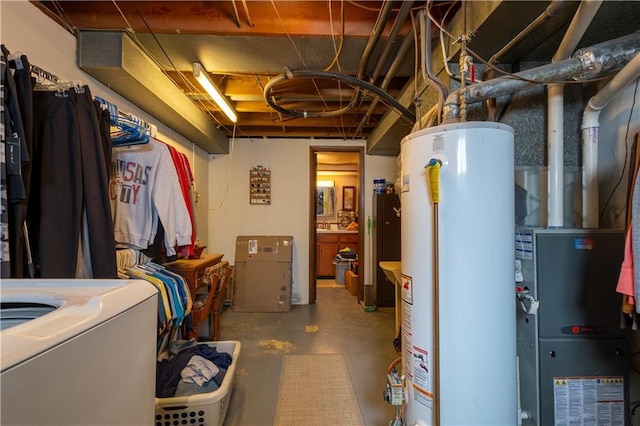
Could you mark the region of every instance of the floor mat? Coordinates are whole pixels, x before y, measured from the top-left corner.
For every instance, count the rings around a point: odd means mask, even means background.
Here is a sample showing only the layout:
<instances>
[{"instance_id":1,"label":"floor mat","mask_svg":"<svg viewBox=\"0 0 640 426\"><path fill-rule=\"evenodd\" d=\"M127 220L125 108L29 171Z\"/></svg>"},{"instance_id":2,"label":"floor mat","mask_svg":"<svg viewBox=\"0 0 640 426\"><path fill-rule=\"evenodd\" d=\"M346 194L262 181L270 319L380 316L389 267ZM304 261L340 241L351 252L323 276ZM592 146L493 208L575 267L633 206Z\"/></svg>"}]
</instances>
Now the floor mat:
<instances>
[{"instance_id":1,"label":"floor mat","mask_svg":"<svg viewBox=\"0 0 640 426\"><path fill-rule=\"evenodd\" d=\"M296 426L303 425L307 426L348 425L364 425L360 410L345 359L342 354L316 354L314 355L283 355L283 359L274 422L274 426Z\"/></svg>"},{"instance_id":2,"label":"floor mat","mask_svg":"<svg viewBox=\"0 0 640 426\"><path fill-rule=\"evenodd\" d=\"M344 288L346 287L342 284L338 284L335 280L331 279L318 279L317 281L316 279L316 284L317 288Z\"/></svg>"}]
</instances>

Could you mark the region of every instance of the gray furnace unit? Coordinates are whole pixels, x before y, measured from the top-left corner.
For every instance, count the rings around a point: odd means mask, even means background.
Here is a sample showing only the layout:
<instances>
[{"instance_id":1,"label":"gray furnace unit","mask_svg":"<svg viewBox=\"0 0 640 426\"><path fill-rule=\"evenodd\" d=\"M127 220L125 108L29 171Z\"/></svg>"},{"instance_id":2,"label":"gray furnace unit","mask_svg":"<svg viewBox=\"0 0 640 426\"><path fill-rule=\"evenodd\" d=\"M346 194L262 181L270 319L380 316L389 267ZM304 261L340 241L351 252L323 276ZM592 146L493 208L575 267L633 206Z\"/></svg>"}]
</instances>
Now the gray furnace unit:
<instances>
[{"instance_id":1,"label":"gray furnace unit","mask_svg":"<svg viewBox=\"0 0 640 426\"><path fill-rule=\"evenodd\" d=\"M516 285L519 292L517 307L517 342L521 408L532 417L523 421L523 425L590 425L599 426L628 424L629 381L628 341L626 331L620 328L621 296L615 291L624 251L624 233L611 230L552 229L523 228L516 231ZM539 302L537 311L535 301Z\"/></svg>"}]
</instances>

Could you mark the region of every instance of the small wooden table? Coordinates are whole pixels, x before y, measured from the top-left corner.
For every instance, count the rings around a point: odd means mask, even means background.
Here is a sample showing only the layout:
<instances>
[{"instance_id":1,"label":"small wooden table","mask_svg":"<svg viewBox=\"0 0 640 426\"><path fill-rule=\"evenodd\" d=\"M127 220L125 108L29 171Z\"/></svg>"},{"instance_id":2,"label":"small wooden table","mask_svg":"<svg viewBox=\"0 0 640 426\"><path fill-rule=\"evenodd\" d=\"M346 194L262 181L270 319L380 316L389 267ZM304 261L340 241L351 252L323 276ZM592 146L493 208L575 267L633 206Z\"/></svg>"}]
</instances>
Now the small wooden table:
<instances>
[{"instance_id":1,"label":"small wooden table","mask_svg":"<svg viewBox=\"0 0 640 426\"><path fill-rule=\"evenodd\" d=\"M207 254L203 253L199 259L190 259L186 258L164 264L168 268L183 275L187 281L192 298L195 303L196 293L199 288L207 285L202 279L206 268L218 264L223 259L223 254ZM193 329L186 329L186 338L190 339L198 335L198 316L192 314L193 322ZM209 307L204 307L208 311ZM215 332L211 329L211 333Z\"/></svg>"}]
</instances>

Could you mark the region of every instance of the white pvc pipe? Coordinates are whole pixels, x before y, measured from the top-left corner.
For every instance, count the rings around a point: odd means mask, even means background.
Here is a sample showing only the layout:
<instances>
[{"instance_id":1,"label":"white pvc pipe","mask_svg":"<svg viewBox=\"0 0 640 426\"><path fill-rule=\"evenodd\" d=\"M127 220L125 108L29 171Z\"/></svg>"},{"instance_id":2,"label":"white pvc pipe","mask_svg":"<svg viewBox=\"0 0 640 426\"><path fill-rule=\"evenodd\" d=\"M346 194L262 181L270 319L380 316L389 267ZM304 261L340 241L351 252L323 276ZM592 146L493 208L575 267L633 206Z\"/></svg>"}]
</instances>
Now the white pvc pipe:
<instances>
[{"instance_id":1,"label":"white pvc pipe","mask_svg":"<svg viewBox=\"0 0 640 426\"><path fill-rule=\"evenodd\" d=\"M563 203L563 165L564 161L563 156L563 104L564 100L563 93L564 86L561 84L550 84L547 89L548 91L548 198L548 228L563 227L564 208Z\"/></svg>"},{"instance_id":2,"label":"white pvc pipe","mask_svg":"<svg viewBox=\"0 0 640 426\"><path fill-rule=\"evenodd\" d=\"M549 84L548 89L548 159L549 165L548 191L549 197L548 228L562 227L564 222L563 190L564 186L563 173L563 152L564 148L563 137L564 128L563 123L563 92L564 86L560 84ZM554 63L568 59L575 49L602 3L602 0L583 0L580 5L556 53L551 60Z\"/></svg>"},{"instance_id":3,"label":"white pvc pipe","mask_svg":"<svg viewBox=\"0 0 640 426\"><path fill-rule=\"evenodd\" d=\"M575 49L594 17L604 0L583 0L580 5L572 21L569 26L561 43L551 61L555 63L569 58Z\"/></svg>"},{"instance_id":4,"label":"white pvc pipe","mask_svg":"<svg viewBox=\"0 0 640 426\"><path fill-rule=\"evenodd\" d=\"M599 228L599 184L598 166L599 120L600 112L614 96L634 80L640 77L640 54L637 54L608 84L589 100L583 114L583 119L581 127L582 132L583 166L582 176L583 222L583 228Z\"/></svg>"}]
</instances>

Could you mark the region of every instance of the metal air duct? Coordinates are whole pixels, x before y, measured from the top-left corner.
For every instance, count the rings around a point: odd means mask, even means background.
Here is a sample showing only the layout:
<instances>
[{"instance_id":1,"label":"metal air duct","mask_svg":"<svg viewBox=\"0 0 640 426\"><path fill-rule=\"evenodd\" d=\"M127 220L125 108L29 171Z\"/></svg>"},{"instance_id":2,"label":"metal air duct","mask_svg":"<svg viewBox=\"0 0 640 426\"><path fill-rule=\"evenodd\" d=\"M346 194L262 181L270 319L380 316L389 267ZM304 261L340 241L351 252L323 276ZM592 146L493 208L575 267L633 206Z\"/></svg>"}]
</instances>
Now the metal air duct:
<instances>
[{"instance_id":1,"label":"metal air duct","mask_svg":"<svg viewBox=\"0 0 640 426\"><path fill-rule=\"evenodd\" d=\"M80 31L77 38L77 61L80 68L113 90L129 100L206 151L211 154L229 153L229 140L202 111L191 101L138 45L124 32Z\"/></svg>"},{"instance_id":2,"label":"metal air duct","mask_svg":"<svg viewBox=\"0 0 640 426\"><path fill-rule=\"evenodd\" d=\"M640 31L619 38L598 44L588 48L579 49L570 59L556 63L549 64L527 70L508 76L475 84L467 87L468 92L467 103L473 103L523 90L538 84L572 78L579 80L592 78L613 71L618 70L631 60L640 49ZM456 121L459 116L459 105L460 89L450 93L445 103L443 118L446 122Z\"/></svg>"}]
</instances>

